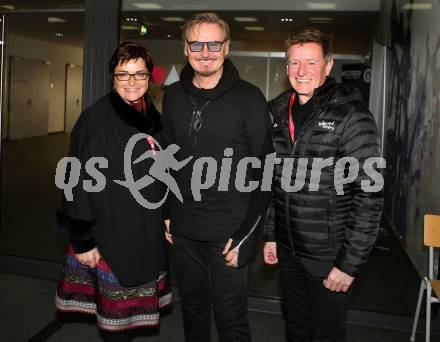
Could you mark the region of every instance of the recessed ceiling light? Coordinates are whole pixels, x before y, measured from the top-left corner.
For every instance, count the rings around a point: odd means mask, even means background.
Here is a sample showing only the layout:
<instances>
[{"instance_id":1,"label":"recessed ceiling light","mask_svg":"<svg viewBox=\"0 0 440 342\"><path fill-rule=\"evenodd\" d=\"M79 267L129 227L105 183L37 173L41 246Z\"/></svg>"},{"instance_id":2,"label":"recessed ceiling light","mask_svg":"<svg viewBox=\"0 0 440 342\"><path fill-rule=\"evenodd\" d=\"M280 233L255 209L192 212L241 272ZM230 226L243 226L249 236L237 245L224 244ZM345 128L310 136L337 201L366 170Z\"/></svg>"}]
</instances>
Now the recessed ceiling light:
<instances>
[{"instance_id":1,"label":"recessed ceiling light","mask_svg":"<svg viewBox=\"0 0 440 342\"><path fill-rule=\"evenodd\" d=\"M171 22L182 22L186 20L182 17L162 17L160 18L164 21Z\"/></svg>"},{"instance_id":2,"label":"recessed ceiling light","mask_svg":"<svg viewBox=\"0 0 440 342\"><path fill-rule=\"evenodd\" d=\"M125 20L128 22L138 22L138 19L134 17L127 17Z\"/></svg>"},{"instance_id":3,"label":"recessed ceiling light","mask_svg":"<svg viewBox=\"0 0 440 342\"><path fill-rule=\"evenodd\" d=\"M404 10L428 10L432 9L432 4L430 3L407 3L401 8Z\"/></svg>"},{"instance_id":4,"label":"recessed ceiling light","mask_svg":"<svg viewBox=\"0 0 440 342\"><path fill-rule=\"evenodd\" d=\"M8 10L12 10L11 11L15 9L15 6L11 5L0 5L0 7Z\"/></svg>"},{"instance_id":5,"label":"recessed ceiling light","mask_svg":"<svg viewBox=\"0 0 440 342\"><path fill-rule=\"evenodd\" d=\"M309 17L309 21L314 22L332 22L334 19L331 17Z\"/></svg>"},{"instance_id":6,"label":"recessed ceiling light","mask_svg":"<svg viewBox=\"0 0 440 342\"><path fill-rule=\"evenodd\" d=\"M316 10L331 10L336 8L336 3L308 3L307 6L309 9Z\"/></svg>"},{"instance_id":7,"label":"recessed ceiling light","mask_svg":"<svg viewBox=\"0 0 440 342\"><path fill-rule=\"evenodd\" d=\"M169 35L168 33L167 38L172 38L173 37L170 33Z\"/></svg>"},{"instance_id":8,"label":"recessed ceiling light","mask_svg":"<svg viewBox=\"0 0 440 342\"><path fill-rule=\"evenodd\" d=\"M264 31L264 27L260 26L247 26L243 28L246 30L249 31Z\"/></svg>"},{"instance_id":9,"label":"recessed ceiling light","mask_svg":"<svg viewBox=\"0 0 440 342\"><path fill-rule=\"evenodd\" d=\"M234 20L238 22L257 22L257 18L255 17L234 17Z\"/></svg>"},{"instance_id":10,"label":"recessed ceiling light","mask_svg":"<svg viewBox=\"0 0 440 342\"><path fill-rule=\"evenodd\" d=\"M128 25L122 25L121 28L123 30L136 30L136 31L140 29L136 26Z\"/></svg>"},{"instance_id":11,"label":"recessed ceiling light","mask_svg":"<svg viewBox=\"0 0 440 342\"><path fill-rule=\"evenodd\" d=\"M137 8L142 9L160 9L164 8L159 4L155 3L147 3L144 2L140 3L133 3L132 5Z\"/></svg>"},{"instance_id":12,"label":"recessed ceiling light","mask_svg":"<svg viewBox=\"0 0 440 342\"><path fill-rule=\"evenodd\" d=\"M62 37L65 35L62 33L58 32L54 34L56 35L54 36L58 37Z\"/></svg>"},{"instance_id":13,"label":"recessed ceiling light","mask_svg":"<svg viewBox=\"0 0 440 342\"><path fill-rule=\"evenodd\" d=\"M48 17L47 20L50 23L62 23L66 22L66 20L61 18L55 17Z\"/></svg>"},{"instance_id":14,"label":"recessed ceiling light","mask_svg":"<svg viewBox=\"0 0 440 342\"><path fill-rule=\"evenodd\" d=\"M293 18L281 18L281 22L293 22Z\"/></svg>"}]
</instances>

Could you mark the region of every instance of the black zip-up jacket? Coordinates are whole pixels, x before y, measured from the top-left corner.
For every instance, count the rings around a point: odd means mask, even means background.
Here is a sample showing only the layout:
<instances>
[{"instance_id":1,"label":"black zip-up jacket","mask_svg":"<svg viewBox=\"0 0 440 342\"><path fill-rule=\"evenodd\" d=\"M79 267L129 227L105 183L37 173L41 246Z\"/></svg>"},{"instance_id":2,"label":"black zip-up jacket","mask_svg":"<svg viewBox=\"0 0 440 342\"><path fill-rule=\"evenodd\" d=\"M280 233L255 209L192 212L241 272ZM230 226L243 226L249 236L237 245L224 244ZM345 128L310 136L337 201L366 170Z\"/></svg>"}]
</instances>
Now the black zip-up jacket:
<instances>
[{"instance_id":1,"label":"black zip-up jacket","mask_svg":"<svg viewBox=\"0 0 440 342\"><path fill-rule=\"evenodd\" d=\"M362 101L360 94L342 86L329 77L309 101L314 101L314 110L306 120L294 145L289 135L288 114L288 105L292 90L283 93L269 103L269 108L273 118L273 141L276 155L283 160L281 164L275 166L272 197L274 221L266 223L265 241L275 241L283 247L293 251L301 257L332 263L340 270L352 276L358 275L361 266L366 262L375 242L383 203L382 192L364 192L361 187L361 181L374 182L363 170L364 161L370 157L380 157L379 139L374 118ZM360 167L358 175L354 181L343 186L343 194L337 194L335 183L335 163L342 157L352 157L357 159ZM305 167L298 166L298 158L307 158L307 170L304 185L299 191L284 192L281 184L283 167L287 158L294 158L292 172L291 185L300 180ZM311 190L311 178L319 174L311 171L315 158L334 158L332 165L322 168L318 189L315 180Z\"/></svg>"},{"instance_id":2,"label":"black zip-up jacket","mask_svg":"<svg viewBox=\"0 0 440 342\"><path fill-rule=\"evenodd\" d=\"M183 160L192 156L192 160L180 170L173 174L182 193L183 203L171 196L168 205L168 213L171 220L171 232L177 236L200 241L226 241L231 237L234 241L233 246L239 245L239 266L246 264L253 248L256 230L264 220L270 198L270 191L261 191L260 187L251 192L240 192L235 187L237 167L246 168L246 184L251 180L261 182L264 161L266 155L272 152L271 126L270 117L265 97L257 87L239 78L238 71L227 58L223 66L222 76L217 86L212 89L198 89L193 84L194 71L188 63L180 73L180 81L169 86L165 91L163 103L163 112L164 134L168 144L176 144L181 148L176 154L176 160ZM191 181L195 167L194 162L200 158L209 158L211 164L216 166L216 181L207 189L201 190L201 198L197 201L193 196ZM220 173L226 147L232 150L229 184L220 186ZM248 165L240 166L239 161L246 157L258 157L261 162L261 168L252 168ZM193 128L192 115L196 109L201 110L201 126L197 133Z\"/></svg>"}]
</instances>

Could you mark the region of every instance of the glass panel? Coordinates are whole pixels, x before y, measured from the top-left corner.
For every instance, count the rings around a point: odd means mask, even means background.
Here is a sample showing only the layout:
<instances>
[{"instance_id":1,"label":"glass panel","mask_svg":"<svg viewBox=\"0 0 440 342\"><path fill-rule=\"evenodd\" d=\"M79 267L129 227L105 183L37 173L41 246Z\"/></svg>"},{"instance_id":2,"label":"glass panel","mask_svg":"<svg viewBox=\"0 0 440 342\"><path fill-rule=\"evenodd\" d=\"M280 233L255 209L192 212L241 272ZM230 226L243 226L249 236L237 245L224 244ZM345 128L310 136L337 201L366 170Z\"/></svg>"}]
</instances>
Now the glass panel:
<instances>
[{"instance_id":1,"label":"glass panel","mask_svg":"<svg viewBox=\"0 0 440 342\"><path fill-rule=\"evenodd\" d=\"M233 53L231 53L230 59L238 70L241 78L259 87L262 92L266 97L267 77L268 57L256 57L249 53L249 56L238 56Z\"/></svg>"},{"instance_id":2,"label":"glass panel","mask_svg":"<svg viewBox=\"0 0 440 342\"><path fill-rule=\"evenodd\" d=\"M269 92L268 99L270 100L274 98L286 90L290 88L290 84L287 77L286 73L286 69L285 58L275 57L271 57L270 60L269 86Z\"/></svg>"},{"instance_id":3,"label":"glass panel","mask_svg":"<svg viewBox=\"0 0 440 342\"><path fill-rule=\"evenodd\" d=\"M7 34L5 38L6 55L5 62L5 83L2 125L2 150L1 175L2 217L0 235L0 253L25 257L55 261L63 261L65 253L65 239L62 233L56 231L55 212L60 203L61 196L54 183L54 175L58 160L67 154L69 142L69 132L77 118L81 108L83 42L84 1L62 1L53 8L48 4L40 4L30 0L20 2L20 11L11 11L6 13Z\"/></svg>"}]
</instances>

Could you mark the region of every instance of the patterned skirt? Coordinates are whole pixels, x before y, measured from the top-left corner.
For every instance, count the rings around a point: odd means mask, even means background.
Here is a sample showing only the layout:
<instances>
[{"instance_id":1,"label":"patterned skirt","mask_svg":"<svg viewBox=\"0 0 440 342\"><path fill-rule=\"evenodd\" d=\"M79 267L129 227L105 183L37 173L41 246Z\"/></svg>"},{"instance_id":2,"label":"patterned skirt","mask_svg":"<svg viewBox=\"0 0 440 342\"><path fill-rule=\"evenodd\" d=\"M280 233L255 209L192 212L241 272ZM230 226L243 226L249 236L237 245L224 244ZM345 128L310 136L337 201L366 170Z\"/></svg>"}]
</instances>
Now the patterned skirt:
<instances>
[{"instance_id":1,"label":"patterned skirt","mask_svg":"<svg viewBox=\"0 0 440 342\"><path fill-rule=\"evenodd\" d=\"M171 292L165 271L159 273L158 280L133 287L125 287L120 284L105 260L101 259L95 268L91 268L83 265L77 260L71 247L69 246L67 258L58 284L55 302L56 309L63 312L72 312L96 315L98 328L108 331L123 331L143 327L153 327L159 325L159 310L171 304Z\"/></svg>"}]
</instances>

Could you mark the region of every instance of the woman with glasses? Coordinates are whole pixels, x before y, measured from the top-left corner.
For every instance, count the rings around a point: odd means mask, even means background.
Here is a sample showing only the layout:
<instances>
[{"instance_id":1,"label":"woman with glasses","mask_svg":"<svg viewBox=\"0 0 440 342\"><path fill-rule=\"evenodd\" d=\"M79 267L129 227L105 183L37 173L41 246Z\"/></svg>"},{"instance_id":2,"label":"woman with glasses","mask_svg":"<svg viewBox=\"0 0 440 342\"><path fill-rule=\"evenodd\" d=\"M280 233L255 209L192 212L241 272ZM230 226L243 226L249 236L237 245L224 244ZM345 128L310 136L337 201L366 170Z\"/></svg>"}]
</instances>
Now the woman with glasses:
<instances>
[{"instance_id":1,"label":"woman with glasses","mask_svg":"<svg viewBox=\"0 0 440 342\"><path fill-rule=\"evenodd\" d=\"M77 312L96 315L98 326L105 341L129 341L133 338L132 329L157 326L159 322L159 309L171 303L171 295L167 281L163 215L161 209L147 209L138 203L127 188L117 181L125 180L124 152L129 141L136 134L143 133L142 138L134 145L129 166L136 181L147 174L160 147L161 117L147 93L153 64L149 51L137 44L126 42L120 45L114 53L109 64L114 89L82 113L72 132L71 139L70 156L78 159L81 164L80 170L75 170L73 162L65 180L79 174L79 180L69 200L64 198L57 216L58 225L69 237L68 255L59 281L56 298L56 309L65 312ZM138 191L140 195L151 203L159 203L165 194L160 181L154 181ZM137 163L132 162L147 152L151 156Z\"/></svg>"}]
</instances>

